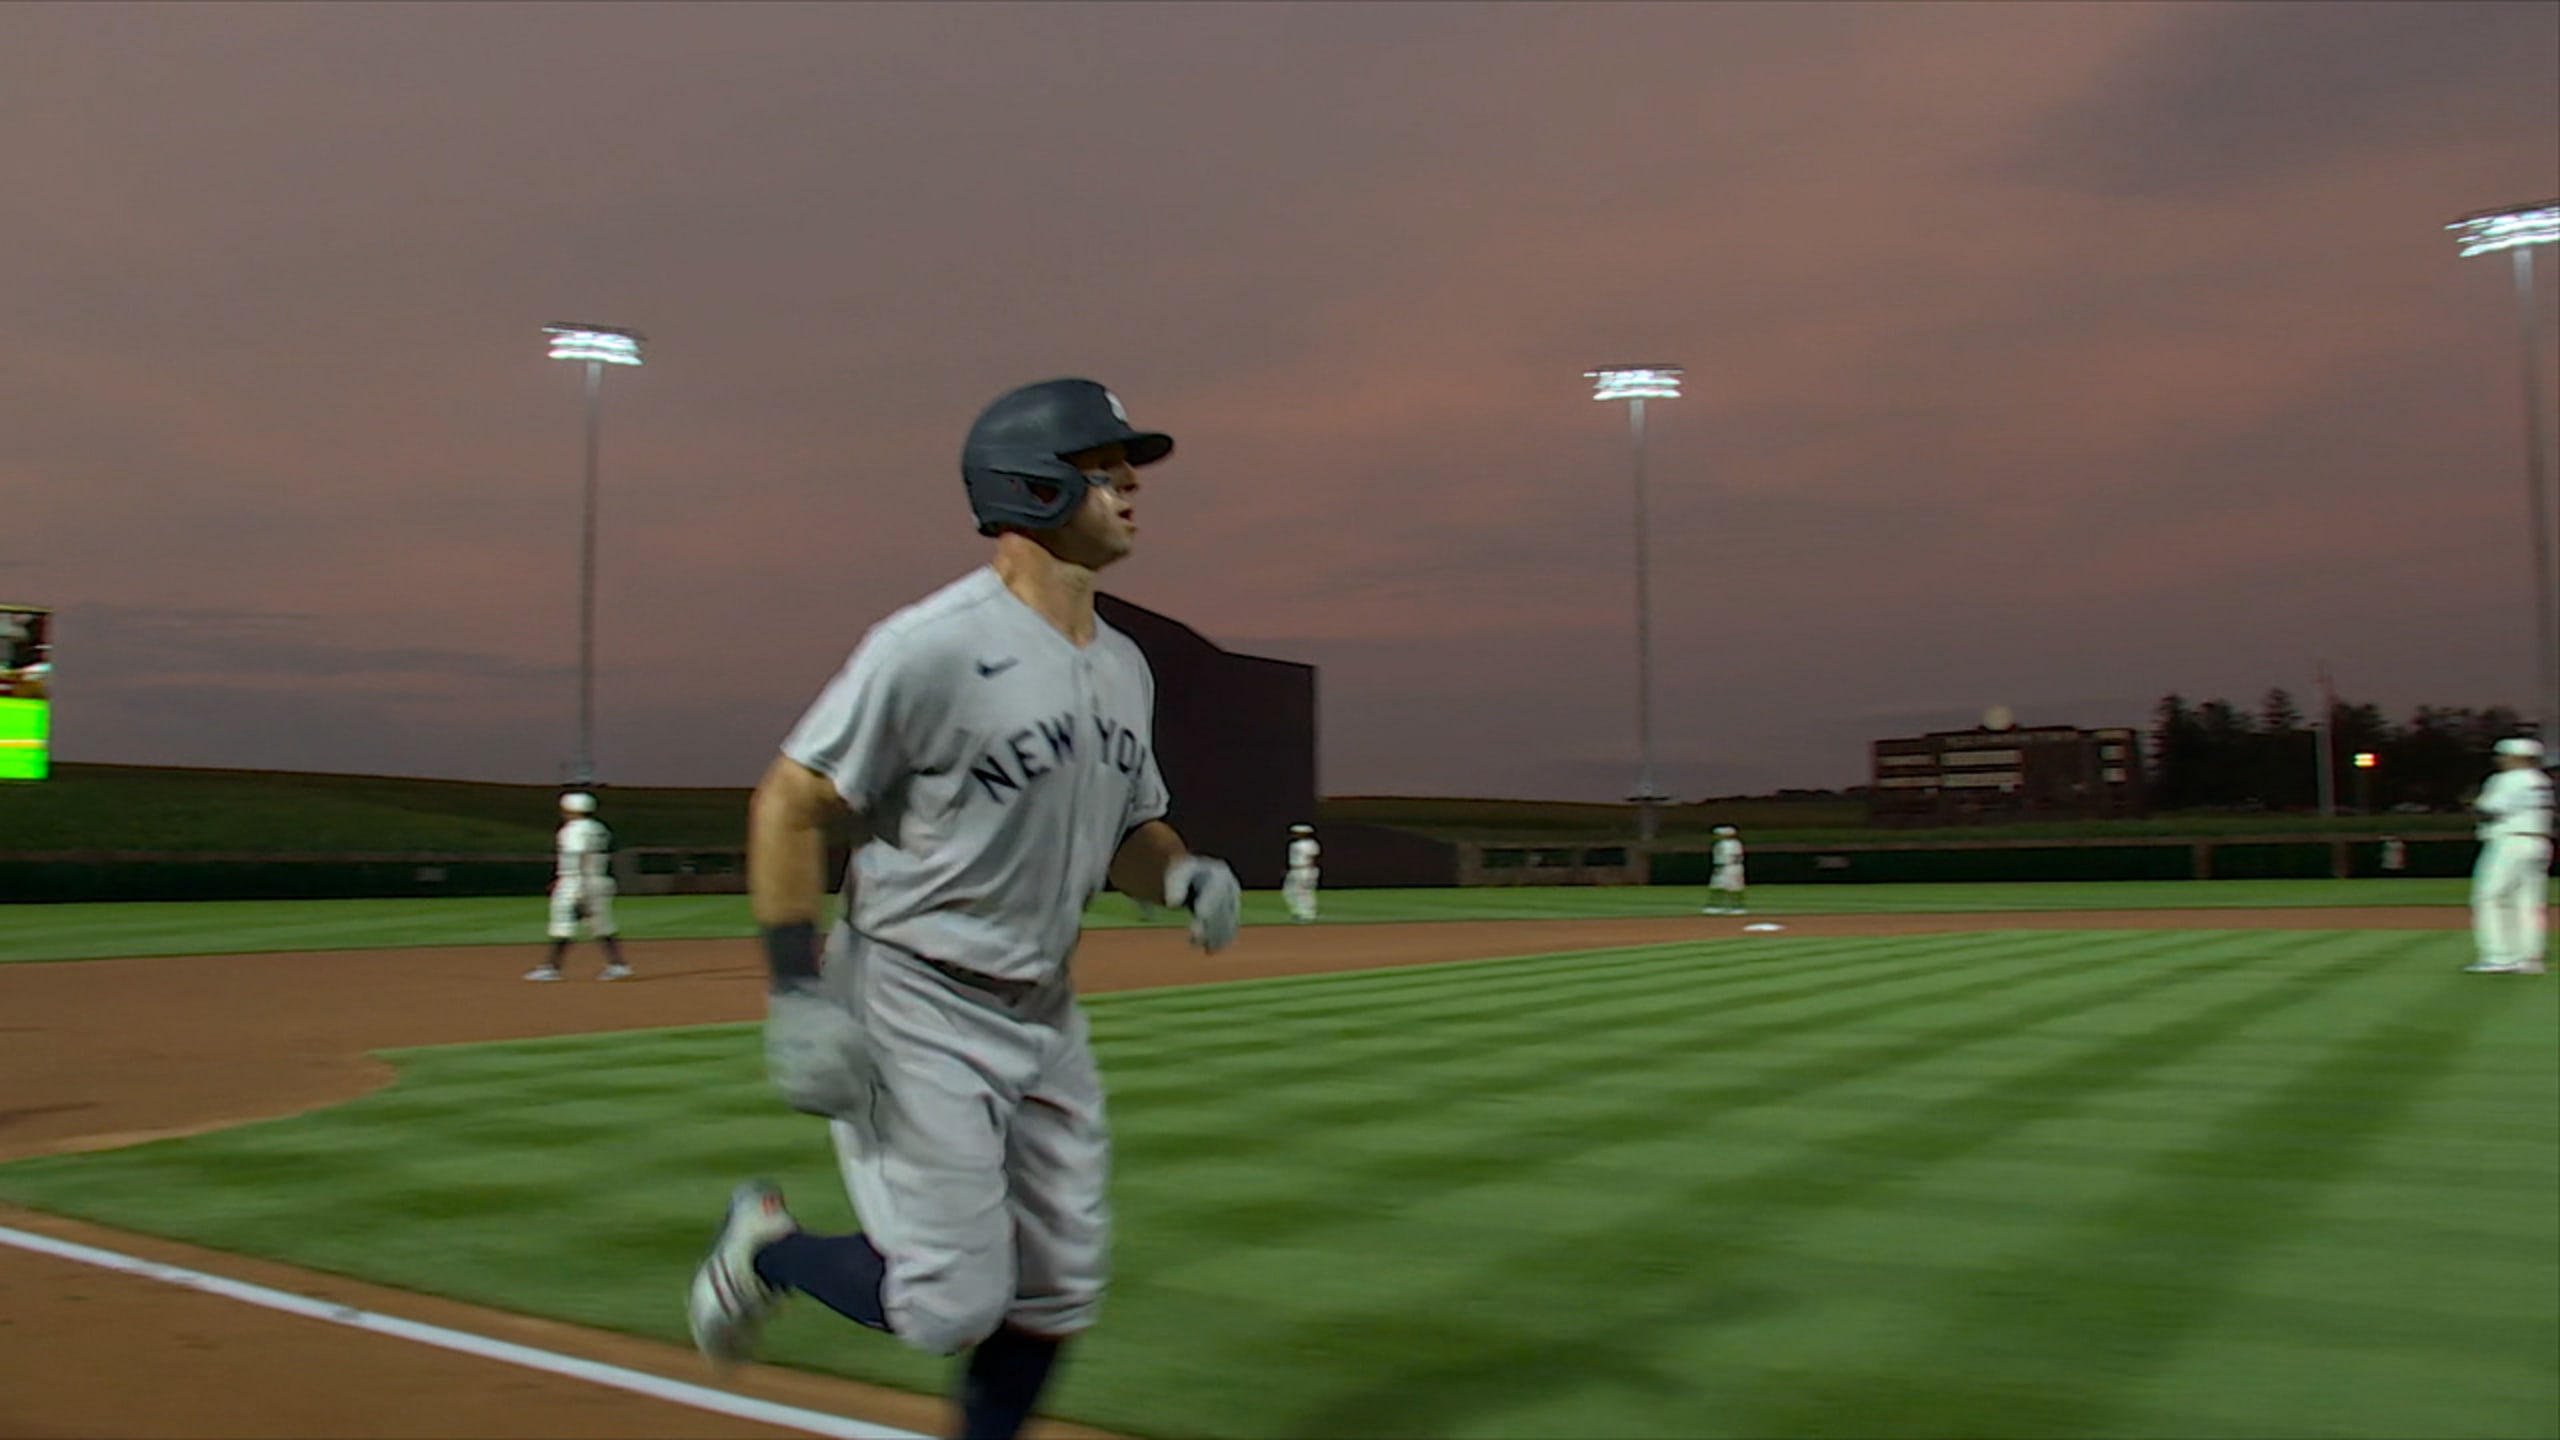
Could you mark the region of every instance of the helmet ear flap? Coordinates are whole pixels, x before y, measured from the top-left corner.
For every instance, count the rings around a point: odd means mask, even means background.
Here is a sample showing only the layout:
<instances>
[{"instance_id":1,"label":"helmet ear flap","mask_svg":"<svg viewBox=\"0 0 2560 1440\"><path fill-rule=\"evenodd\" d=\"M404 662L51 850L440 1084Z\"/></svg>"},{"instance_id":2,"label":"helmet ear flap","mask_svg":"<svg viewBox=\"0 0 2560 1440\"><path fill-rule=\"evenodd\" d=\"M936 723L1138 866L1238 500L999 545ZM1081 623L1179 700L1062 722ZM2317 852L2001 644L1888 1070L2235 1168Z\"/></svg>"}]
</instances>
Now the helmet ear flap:
<instances>
[{"instance_id":1,"label":"helmet ear flap","mask_svg":"<svg viewBox=\"0 0 2560 1440\"><path fill-rule=\"evenodd\" d=\"M981 535L992 536L1008 525L1037 531L1063 526L1082 504L1089 483L1085 474L1056 456L1035 452L1012 451L988 457L963 469ZM1035 487L1052 488L1056 493L1044 501Z\"/></svg>"}]
</instances>

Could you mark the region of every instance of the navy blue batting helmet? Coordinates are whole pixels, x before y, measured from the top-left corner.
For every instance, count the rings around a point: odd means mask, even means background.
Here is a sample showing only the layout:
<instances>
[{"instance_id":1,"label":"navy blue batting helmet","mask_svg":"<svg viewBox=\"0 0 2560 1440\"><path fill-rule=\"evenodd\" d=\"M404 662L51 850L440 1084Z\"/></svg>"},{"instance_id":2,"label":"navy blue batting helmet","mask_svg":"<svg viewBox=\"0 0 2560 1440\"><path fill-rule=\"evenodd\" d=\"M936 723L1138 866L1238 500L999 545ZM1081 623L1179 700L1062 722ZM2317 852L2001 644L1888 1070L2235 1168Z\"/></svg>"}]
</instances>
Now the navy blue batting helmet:
<instances>
[{"instance_id":1,"label":"navy blue batting helmet","mask_svg":"<svg viewBox=\"0 0 2560 1440\"><path fill-rule=\"evenodd\" d=\"M1171 436L1132 428L1120 400L1099 382L1069 377L1020 387L989 403L973 424L965 441L961 465L968 498L982 536L1010 527L1039 531L1064 524L1083 502L1088 486L1085 475L1063 457L1115 442L1122 443L1131 466L1151 465L1173 451Z\"/></svg>"}]
</instances>

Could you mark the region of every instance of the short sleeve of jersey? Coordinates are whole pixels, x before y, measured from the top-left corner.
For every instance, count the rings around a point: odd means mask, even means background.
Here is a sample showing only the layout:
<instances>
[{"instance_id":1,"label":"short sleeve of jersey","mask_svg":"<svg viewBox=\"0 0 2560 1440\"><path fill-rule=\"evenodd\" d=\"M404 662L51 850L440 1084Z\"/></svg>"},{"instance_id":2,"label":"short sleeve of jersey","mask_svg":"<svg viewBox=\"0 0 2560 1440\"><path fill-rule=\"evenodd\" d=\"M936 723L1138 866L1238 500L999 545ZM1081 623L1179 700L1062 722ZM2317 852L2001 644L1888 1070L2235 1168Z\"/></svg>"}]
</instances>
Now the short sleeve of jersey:
<instances>
[{"instance_id":1,"label":"short sleeve of jersey","mask_svg":"<svg viewBox=\"0 0 2560 1440\"><path fill-rule=\"evenodd\" d=\"M894 634L874 628L797 723L780 747L787 757L828 778L856 813L874 813L910 767L905 738L914 678L903 673L904 649Z\"/></svg>"}]
</instances>

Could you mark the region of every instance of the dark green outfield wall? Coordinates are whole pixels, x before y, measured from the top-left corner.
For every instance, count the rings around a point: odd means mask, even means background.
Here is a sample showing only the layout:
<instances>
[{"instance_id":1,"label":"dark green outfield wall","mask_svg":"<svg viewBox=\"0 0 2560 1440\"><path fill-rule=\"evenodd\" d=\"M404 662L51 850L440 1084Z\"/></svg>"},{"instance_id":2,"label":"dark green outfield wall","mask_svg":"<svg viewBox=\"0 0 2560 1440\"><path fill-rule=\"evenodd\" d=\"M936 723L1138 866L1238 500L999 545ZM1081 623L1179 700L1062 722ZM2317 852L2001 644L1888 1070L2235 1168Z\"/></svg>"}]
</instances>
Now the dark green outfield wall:
<instances>
[{"instance_id":1,"label":"dark green outfield wall","mask_svg":"<svg viewBox=\"0 0 2560 1440\"><path fill-rule=\"evenodd\" d=\"M550 858L476 855L253 855L88 852L50 855L0 854L0 903L540 895L553 876ZM1971 846L1753 846L1747 871L1753 884L1817 884L2327 878L2384 876L2377 840L2210 841L1980 844ZM1641 857L1623 849L1481 847L1474 856L1477 881L1400 876L1401 883L1633 883ZM624 894L742 892L741 856L729 851L635 853L616 858ZM2467 876L2478 848L2470 839L2407 840L2407 877ZM1711 875L1705 851L1657 851L1642 868L1651 885L1703 885ZM841 875L845 854L829 855L828 874Z\"/></svg>"},{"instance_id":2,"label":"dark green outfield wall","mask_svg":"<svg viewBox=\"0 0 2560 1440\"><path fill-rule=\"evenodd\" d=\"M544 893L554 873L552 860L476 857L132 856L73 856L37 858L0 858L0 902L162 901L526 895Z\"/></svg>"},{"instance_id":3,"label":"dark green outfield wall","mask_svg":"<svg viewBox=\"0 0 2560 1440\"><path fill-rule=\"evenodd\" d=\"M1750 849L1747 859L1748 877L1753 884L1884 883L2323 878L2385 876L2379 840L2239 841L2217 839L2139 844L2077 844L1907 848L1763 846ZM2406 877L2457 877L2469 874L2478 851L2471 839L2407 840ZM1652 884L1705 884L1713 868L1706 852L1656 852L1648 874Z\"/></svg>"}]
</instances>

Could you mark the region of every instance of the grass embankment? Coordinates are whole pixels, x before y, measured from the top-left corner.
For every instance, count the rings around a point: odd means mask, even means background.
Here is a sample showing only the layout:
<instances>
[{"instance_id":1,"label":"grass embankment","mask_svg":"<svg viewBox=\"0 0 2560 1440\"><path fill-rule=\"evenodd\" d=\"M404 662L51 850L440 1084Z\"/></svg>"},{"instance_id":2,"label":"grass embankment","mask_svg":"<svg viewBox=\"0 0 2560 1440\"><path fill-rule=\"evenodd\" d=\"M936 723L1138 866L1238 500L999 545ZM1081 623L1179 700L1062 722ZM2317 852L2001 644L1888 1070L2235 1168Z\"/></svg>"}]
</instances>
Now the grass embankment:
<instances>
[{"instance_id":1,"label":"grass embankment","mask_svg":"<svg viewBox=\"0 0 2560 1440\"><path fill-rule=\"evenodd\" d=\"M65 764L42 784L0 786L0 850L282 853L413 853L548 855L557 825L556 787L369 776ZM745 790L635 788L609 790L616 841L625 846L734 846L743 834Z\"/></svg>"}]
</instances>

